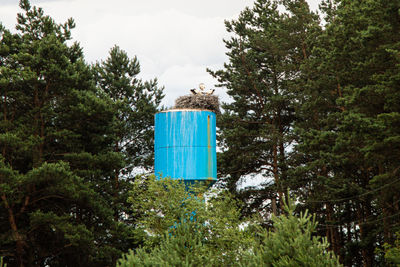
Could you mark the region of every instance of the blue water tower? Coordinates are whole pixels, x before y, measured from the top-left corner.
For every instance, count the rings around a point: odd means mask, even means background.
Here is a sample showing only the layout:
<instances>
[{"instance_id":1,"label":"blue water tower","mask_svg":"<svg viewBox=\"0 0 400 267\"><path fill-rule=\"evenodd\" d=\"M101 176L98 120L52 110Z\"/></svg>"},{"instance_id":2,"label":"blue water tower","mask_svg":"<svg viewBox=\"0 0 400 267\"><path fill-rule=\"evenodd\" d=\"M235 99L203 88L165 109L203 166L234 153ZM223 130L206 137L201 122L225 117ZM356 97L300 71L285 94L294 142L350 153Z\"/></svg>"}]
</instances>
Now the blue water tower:
<instances>
[{"instance_id":1,"label":"blue water tower","mask_svg":"<svg viewBox=\"0 0 400 267\"><path fill-rule=\"evenodd\" d=\"M187 185L196 181L213 183L217 180L216 155L216 115L213 111L198 109L173 109L160 112L155 115L155 172L157 179L169 177L173 179L183 179Z\"/></svg>"}]
</instances>

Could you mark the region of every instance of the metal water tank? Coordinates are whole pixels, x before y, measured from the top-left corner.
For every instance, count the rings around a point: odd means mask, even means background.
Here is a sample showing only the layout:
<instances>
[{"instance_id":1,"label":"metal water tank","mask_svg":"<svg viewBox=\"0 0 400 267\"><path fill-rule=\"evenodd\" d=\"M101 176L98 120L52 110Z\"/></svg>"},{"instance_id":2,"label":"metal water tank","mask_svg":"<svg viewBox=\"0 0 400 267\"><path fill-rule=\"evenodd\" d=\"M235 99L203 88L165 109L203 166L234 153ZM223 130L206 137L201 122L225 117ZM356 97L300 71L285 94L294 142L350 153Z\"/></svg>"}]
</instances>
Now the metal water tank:
<instances>
[{"instance_id":1,"label":"metal water tank","mask_svg":"<svg viewBox=\"0 0 400 267\"><path fill-rule=\"evenodd\" d=\"M175 179L183 179L187 184L196 181L209 181L211 184L217 180L216 156L216 116L214 112L208 110L192 109L172 109L166 111L160 112L155 115L155 173L158 179L168 177Z\"/></svg>"}]
</instances>

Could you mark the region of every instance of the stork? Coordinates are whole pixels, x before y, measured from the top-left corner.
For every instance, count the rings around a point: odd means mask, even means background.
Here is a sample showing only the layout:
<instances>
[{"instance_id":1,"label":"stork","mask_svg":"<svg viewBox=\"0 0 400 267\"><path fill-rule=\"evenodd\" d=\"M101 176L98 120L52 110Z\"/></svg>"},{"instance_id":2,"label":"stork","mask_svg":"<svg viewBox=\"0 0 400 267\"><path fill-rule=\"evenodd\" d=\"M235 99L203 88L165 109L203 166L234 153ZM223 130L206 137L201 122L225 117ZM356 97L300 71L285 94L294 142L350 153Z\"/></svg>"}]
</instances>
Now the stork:
<instances>
[{"instance_id":1,"label":"stork","mask_svg":"<svg viewBox=\"0 0 400 267\"><path fill-rule=\"evenodd\" d=\"M193 93L191 94L198 95L212 95L214 93L215 89L211 89L206 91L205 89L205 85L204 83L200 83L199 85L199 89L196 89L194 88L190 90Z\"/></svg>"}]
</instances>

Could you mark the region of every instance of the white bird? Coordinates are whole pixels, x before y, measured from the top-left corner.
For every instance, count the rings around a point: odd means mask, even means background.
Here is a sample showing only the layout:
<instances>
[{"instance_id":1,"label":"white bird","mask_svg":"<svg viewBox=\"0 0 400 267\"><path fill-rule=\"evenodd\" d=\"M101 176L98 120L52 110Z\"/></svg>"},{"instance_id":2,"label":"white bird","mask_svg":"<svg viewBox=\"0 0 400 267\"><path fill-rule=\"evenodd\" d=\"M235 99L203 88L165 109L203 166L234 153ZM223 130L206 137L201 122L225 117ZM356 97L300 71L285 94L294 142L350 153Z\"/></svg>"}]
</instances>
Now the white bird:
<instances>
[{"instance_id":1,"label":"white bird","mask_svg":"<svg viewBox=\"0 0 400 267\"><path fill-rule=\"evenodd\" d=\"M205 89L205 85L204 83L200 83L199 85L199 89L191 89L190 91L195 95L210 95L214 93L215 89L211 89L206 91Z\"/></svg>"}]
</instances>

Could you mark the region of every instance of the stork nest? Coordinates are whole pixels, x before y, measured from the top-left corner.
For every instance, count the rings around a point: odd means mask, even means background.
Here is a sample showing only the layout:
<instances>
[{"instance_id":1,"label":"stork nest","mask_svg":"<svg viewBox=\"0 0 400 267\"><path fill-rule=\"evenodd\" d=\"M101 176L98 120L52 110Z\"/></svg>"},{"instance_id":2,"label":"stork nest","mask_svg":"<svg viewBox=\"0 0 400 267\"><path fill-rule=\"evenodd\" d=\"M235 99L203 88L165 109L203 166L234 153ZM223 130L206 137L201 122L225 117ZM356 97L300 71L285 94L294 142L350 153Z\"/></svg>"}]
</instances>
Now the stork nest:
<instances>
[{"instance_id":1,"label":"stork nest","mask_svg":"<svg viewBox=\"0 0 400 267\"><path fill-rule=\"evenodd\" d=\"M175 104L174 108L177 109L189 108L194 109L205 109L210 110L216 113L216 114L220 114L219 101L219 99L217 95L187 95L179 97L175 100Z\"/></svg>"}]
</instances>

